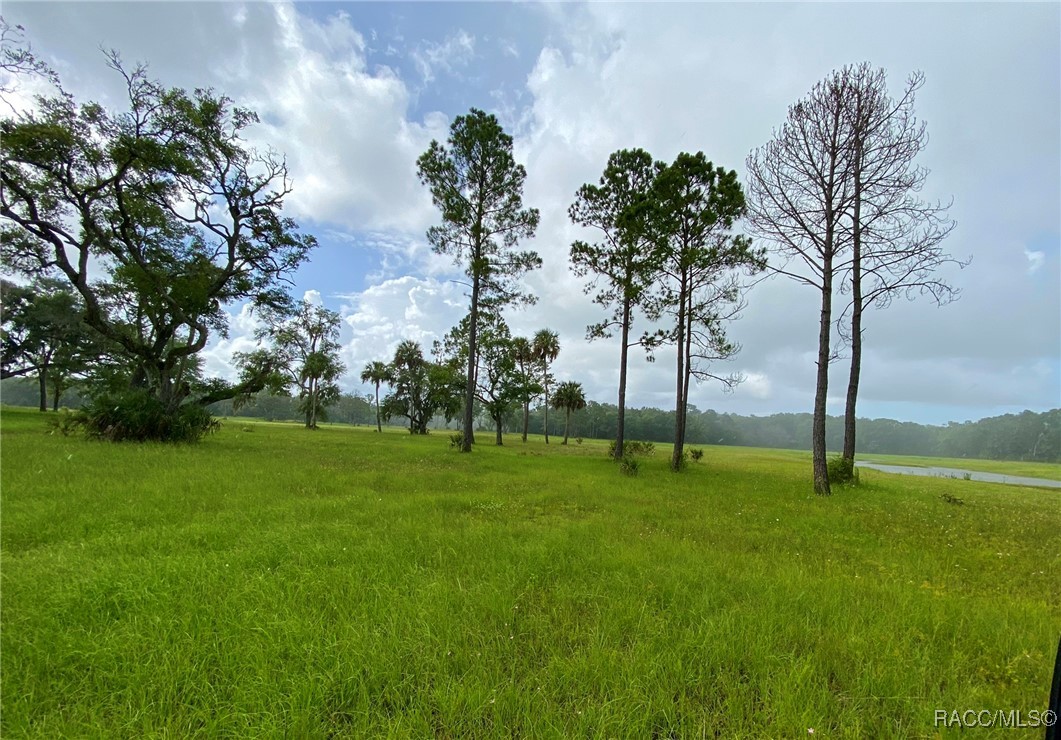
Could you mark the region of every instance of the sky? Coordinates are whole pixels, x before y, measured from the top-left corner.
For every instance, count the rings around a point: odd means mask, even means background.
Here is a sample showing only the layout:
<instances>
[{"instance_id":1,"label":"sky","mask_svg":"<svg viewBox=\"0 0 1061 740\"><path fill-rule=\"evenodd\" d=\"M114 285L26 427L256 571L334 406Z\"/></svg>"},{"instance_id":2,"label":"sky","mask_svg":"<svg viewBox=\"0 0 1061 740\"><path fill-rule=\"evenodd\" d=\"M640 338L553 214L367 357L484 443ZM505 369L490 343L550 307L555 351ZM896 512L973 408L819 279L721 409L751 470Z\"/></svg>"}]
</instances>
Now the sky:
<instances>
[{"instance_id":1,"label":"sky","mask_svg":"<svg viewBox=\"0 0 1061 740\"><path fill-rule=\"evenodd\" d=\"M127 63L143 62L165 86L216 89L261 117L247 137L254 146L285 154L294 184L285 209L320 245L293 278L293 292L341 313L345 391L368 393L357 377L367 361L389 360L399 340L414 339L428 349L468 311L461 267L431 251L424 232L441 219L416 175L415 161L434 139L444 142L453 119L474 107L498 115L527 174L523 202L541 211L537 235L521 245L542 255L543 267L524 280L539 303L506 316L514 334L531 335L541 327L558 331L561 351L553 369L558 379L579 381L592 401L617 402L618 340L586 341L586 326L603 318L567 261L571 241L593 237L568 221L567 210L580 184L597 181L612 151L640 146L666 162L682 151L697 152L744 177L747 154L769 140L791 106L834 70L863 60L886 70L893 95L917 69L926 75L914 108L927 124L930 142L916 162L930 170L922 198L947 201L957 226L943 246L969 266L945 268L940 275L962 290L960 300L939 308L927 299L901 301L866 316L859 416L937 424L1061 406L1061 11L1059 3L745 3L565 3L7 2L1 8L7 22L22 25L32 49L56 69L69 93L117 109L122 103L120 79L107 67L102 50L117 49ZM780 276L757 284L729 334L743 349L716 371L746 378L731 394L708 382L690 389L697 408L744 414L810 411L813 404L819 294ZM674 354L660 351L652 364L632 352L627 405L673 408ZM232 305L229 337L215 337L206 351L207 373L231 377L230 354L253 347L254 316ZM829 412L842 414L848 364L842 358L831 366Z\"/></svg>"}]
</instances>

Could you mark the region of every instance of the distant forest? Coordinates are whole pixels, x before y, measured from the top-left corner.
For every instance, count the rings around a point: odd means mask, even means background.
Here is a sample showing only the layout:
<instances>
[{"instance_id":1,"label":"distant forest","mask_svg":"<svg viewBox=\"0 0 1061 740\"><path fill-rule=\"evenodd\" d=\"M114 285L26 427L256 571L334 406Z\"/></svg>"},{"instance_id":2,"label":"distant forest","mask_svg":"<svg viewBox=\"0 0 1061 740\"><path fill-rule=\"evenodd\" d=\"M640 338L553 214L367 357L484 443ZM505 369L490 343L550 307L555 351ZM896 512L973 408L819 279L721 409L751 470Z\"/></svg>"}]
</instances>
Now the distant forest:
<instances>
[{"instance_id":1,"label":"distant forest","mask_svg":"<svg viewBox=\"0 0 1061 740\"><path fill-rule=\"evenodd\" d=\"M882 419L859 419L858 453L890 454L1028 461L1061 462L1061 408L1040 413L1028 411L943 426L936 426ZM691 405L688 421L687 443L810 450L811 413L784 413L761 417L702 411ZM260 394L235 415L230 400L209 407L216 416L238 416L275 420L305 421L297 409L298 398ZM647 407L626 410L627 439L666 443L673 440L674 412ZM617 406L590 401L585 409L572 414L570 436L575 438L615 438ZM346 394L327 409L328 421L358 425L375 425L375 408L372 398ZM7 405L36 407L40 403L37 382L14 378L0 384L0 401ZM840 451L843 440L842 417L827 418L827 445L830 451ZM561 438L564 432L564 412L549 410L549 433ZM531 410L530 433L543 433L544 409ZM509 418L506 432L521 431L519 411ZM75 389L63 398L64 405L75 407L81 402ZM432 426L436 429L458 427L438 417ZM478 419L485 432L490 421L484 414ZM400 426L399 420L392 420L391 425Z\"/></svg>"}]
</instances>

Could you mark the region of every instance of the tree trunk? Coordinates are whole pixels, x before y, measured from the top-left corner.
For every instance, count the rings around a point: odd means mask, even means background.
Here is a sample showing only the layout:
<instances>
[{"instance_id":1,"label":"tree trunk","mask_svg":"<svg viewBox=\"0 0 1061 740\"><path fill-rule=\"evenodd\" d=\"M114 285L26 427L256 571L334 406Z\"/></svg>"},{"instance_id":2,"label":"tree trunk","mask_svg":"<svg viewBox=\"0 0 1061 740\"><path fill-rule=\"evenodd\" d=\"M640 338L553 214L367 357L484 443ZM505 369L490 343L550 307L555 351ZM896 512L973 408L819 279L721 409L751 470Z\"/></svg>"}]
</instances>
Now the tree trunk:
<instances>
[{"instance_id":1,"label":"tree trunk","mask_svg":"<svg viewBox=\"0 0 1061 740\"><path fill-rule=\"evenodd\" d=\"M686 313L685 342L685 363L682 396L684 401L682 408L682 420L681 437L683 449L687 428L689 388L692 374L691 362L692 342L692 320L691 309Z\"/></svg>"},{"instance_id":2,"label":"tree trunk","mask_svg":"<svg viewBox=\"0 0 1061 740\"><path fill-rule=\"evenodd\" d=\"M861 279L861 198L862 194L861 165L862 152L860 142L856 142L855 158L852 245L852 273L851 360L845 410L844 429L843 457L853 464L856 446L856 408L861 365L862 331L861 326L863 305Z\"/></svg>"},{"instance_id":3,"label":"tree trunk","mask_svg":"<svg viewBox=\"0 0 1061 740\"><path fill-rule=\"evenodd\" d=\"M571 410L569 407L566 411L566 416L564 438L562 444L567 446L569 438L569 433L571 414Z\"/></svg>"},{"instance_id":4,"label":"tree trunk","mask_svg":"<svg viewBox=\"0 0 1061 740\"><path fill-rule=\"evenodd\" d=\"M545 443L549 445L548 414L549 404L548 381L548 363L543 360L543 370L544 402L544 429Z\"/></svg>"},{"instance_id":5,"label":"tree trunk","mask_svg":"<svg viewBox=\"0 0 1061 740\"><path fill-rule=\"evenodd\" d=\"M495 418L496 430L496 446L503 446L502 422L502 418L500 416Z\"/></svg>"},{"instance_id":6,"label":"tree trunk","mask_svg":"<svg viewBox=\"0 0 1061 740\"><path fill-rule=\"evenodd\" d=\"M686 398L685 391L685 372L688 359L686 354L685 337L686 325L685 327L687 292L686 271L682 271L679 293L679 311L678 318L676 387L674 443L671 464L671 470L675 472L681 470L682 457L684 442Z\"/></svg>"},{"instance_id":7,"label":"tree trunk","mask_svg":"<svg viewBox=\"0 0 1061 740\"><path fill-rule=\"evenodd\" d=\"M380 418L380 384L376 382L376 431L383 433L383 424Z\"/></svg>"},{"instance_id":8,"label":"tree trunk","mask_svg":"<svg viewBox=\"0 0 1061 740\"><path fill-rule=\"evenodd\" d=\"M477 338L478 306L480 286L480 278L476 264L478 257L478 249L473 256L473 277L471 301L469 320L469 352L463 421L463 430L461 447L460 452L470 452L473 444L473 410L477 361Z\"/></svg>"},{"instance_id":9,"label":"tree trunk","mask_svg":"<svg viewBox=\"0 0 1061 740\"><path fill-rule=\"evenodd\" d=\"M523 408L523 417L522 440L523 443L527 443L529 423L529 401L525 401Z\"/></svg>"},{"instance_id":10,"label":"tree trunk","mask_svg":"<svg viewBox=\"0 0 1061 740\"><path fill-rule=\"evenodd\" d=\"M39 411L44 412L48 411L47 373L48 369L48 365L44 363L38 371L39 387Z\"/></svg>"},{"instance_id":11,"label":"tree trunk","mask_svg":"<svg viewBox=\"0 0 1061 740\"><path fill-rule=\"evenodd\" d=\"M830 255L825 261L823 268L822 301L820 323L817 378L812 430L812 448L814 492L820 495L827 495L831 493L829 484L826 454L826 420L830 347L832 284L832 260Z\"/></svg>"},{"instance_id":12,"label":"tree trunk","mask_svg":"<svg viewBox=\"0 0 1061 740\"><path fill-rule=\"evenodd\" d=\"M629 299L624 297L622 323L620 369L618 399L617 432L614 456L617 461L623 457L626 388L627 378L628 342L630 327L631 304Z\"/></svg>"},{"instance_id":13,"label":"tree trunk","mask_svg":"<svg viewBox=\"0 0 1061 740\"><path fill-rule=\"evenodd\" d=\"M52 410L56 412L59 410L60 404L60 400L63 394L63 386L59 383L53 383L53 401Z\"/></svg>"},{"instance_id":14,"label":"tree trunk","mask_svg":"<svg viewBox=\"0 0 1061 740\"><path fill-rule=\"evenodd\" d=\"M845 409L843 457L853 462L855 457L856 443L856 406L860 376L861 354L861 320L862 309L856 305L852 313L851 363Z\"/></svg>"}]
</instances>

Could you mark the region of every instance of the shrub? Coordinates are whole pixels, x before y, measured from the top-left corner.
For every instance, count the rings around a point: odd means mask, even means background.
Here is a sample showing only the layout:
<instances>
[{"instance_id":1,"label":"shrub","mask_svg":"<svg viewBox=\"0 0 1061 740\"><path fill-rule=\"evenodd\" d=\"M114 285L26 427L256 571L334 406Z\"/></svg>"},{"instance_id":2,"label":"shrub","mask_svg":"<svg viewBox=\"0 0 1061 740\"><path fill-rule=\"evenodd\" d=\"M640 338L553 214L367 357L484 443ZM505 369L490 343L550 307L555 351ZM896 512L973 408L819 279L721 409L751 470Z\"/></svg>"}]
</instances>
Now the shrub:
<instances>
[{"instance_id":1,"label":"shrub","mask_svg":"<svg viewBox=\"0 0 1061 740\"><path fill-rule=\"evenodd\" d=\"M64 436L68 436L82 428L85 422L84 412L78 410L74 411L68 408L64 407L59 409L56 415L49 416L48 420L48 424L51 429L50 434L58 433Z\"/></svg>"},{"instance_id":2,"label":"shrub","mask_svg":"<svg viewBox=\"0 0 1061 740\"><path fill-rule=\"evenodd\" d=\"M624 441L624 457L628 457L634 455L652 456L655 451L654 443L650 442L632 441ZM609 456L614 456L616 444L614 440L610 444L608 450Z\"/></svg>"},{"instance_id":3,"label":"shrub","mask_svg":"<svg viewBox=\"0 0 1061 740\"><path fill-rule=\"evenodd\" d=\"M829 460L827 464L828 477L830 484L845 485L857 485L859 481L858 470L854 467L854 463L853 459L838 456Z\"/></svg>"},{"instance_id":4,"label":"shrub","mask_svg":"<svg viewBox=\"0 0 1061 740\"><path fill-rule=\"evenodd\" d=\"M450 448L455 448L460 449L463 445L463 431L458 431L455 433L450 435Z\"/></svg>"},{"instance_id":5,"label":"shrub","mask_svg":"<svg viewBox=\"0 0 1061 740\"><path fill-rule=\"evenodd\" d=\"M620 469L623 474L630 476L636 476L639 471L639 463L636 458L629 456L624 456L620 462Z\"/></svg>"},{"instance_id":6,"label":"shrub","mask_svg":"<svg viewBox=\"0 0 1061 740\"><path fill-rule=\"evenodd\" d=\"M581 437L576 437L575 440L577 445L581 445L583 442L583 438Z\"/></svg>"},{"instance_id":7,"label":"shrub","mask_svg":"<svg viewBox=\"0 0 1061 740\"><path fill-rule=\"evenodd\" d=\"M693 461L699 462L703 459L704 452L702 449L692 448L688 451Z\"/></svg>"},{"instance_id":8,"label":"shrub","mask_svg":"<svg viewBox=\"0 0 1061 740\"><path fill-rule=\"evenodd\" d=\"M159 400L145 391L132 390L102 394L93 399L84 407L76 424L83 427L87 436L112 441L137 441L196 442L206 434L217 430L221 426L204 407L194 404L180 406L176 411L168 412Z\"/></svg>"}]
</instances>

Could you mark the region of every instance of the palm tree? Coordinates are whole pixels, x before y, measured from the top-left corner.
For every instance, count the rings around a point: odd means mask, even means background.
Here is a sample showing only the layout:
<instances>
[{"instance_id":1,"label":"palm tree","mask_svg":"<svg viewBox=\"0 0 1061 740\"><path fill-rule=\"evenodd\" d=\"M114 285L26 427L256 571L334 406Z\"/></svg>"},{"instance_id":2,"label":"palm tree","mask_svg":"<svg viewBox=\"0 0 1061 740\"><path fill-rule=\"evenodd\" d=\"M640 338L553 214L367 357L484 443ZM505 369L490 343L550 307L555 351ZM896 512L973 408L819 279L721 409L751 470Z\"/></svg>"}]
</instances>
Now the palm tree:
<instances>
[{"instance_id":1,"label":"palm tree","mask_svg":"<svg viewBox=\"0 0 1061 740\"><path fill-rule=\"evenodd\" d=\"M549 363L555 360L560 350L557 333L547 329L541 329L535 334L532 343L534 355L542 364L542 383L544 390L545 410L544 429L546 445L549 443L548 426L549 391L549 378L548 369Z\"/></svg>"},{"instance_id":2,"label":"palm tree","mask_svg":"<svg viewBox=\"0 0 1061 740\"><path fill-rule=\"evenodd\" d=\"M524 381L530 376L529 369L536 358L530 341L524 337L515 337L512 341L513 354ZM523 399L523 422L522 441L526 443L528 434L529 420L529 407L531 394L527 393Z\"/></svg>"},{"instance_id":3,"label":"palm tree","mask_svg":"<svg viewBox=\"0 0 1061 740\"><path fill-rule=\"evenodd\" d=\"M568 445L570 421L572 412L585 408L587 404L581 384L573 381L567 381L559 385L552 402L553 407L558 410L562 409L566 410L565 431L563 445Z\"/></svg>"},{"instance_id":4,"label":"palm tree","mask_svg":"<svg viewBox=\"0 0 1061 740\"><path fill-rule=\"evenodd\" d=\"M361 373L360 377L361 383L373 383L375 387L376 415L377 419L377 431L382 432L380 415L379 390L381 383L388 382L390 376L390 372L385 364L379 361L372 361L365 366Z\"/></svg>"}]
</instances>

